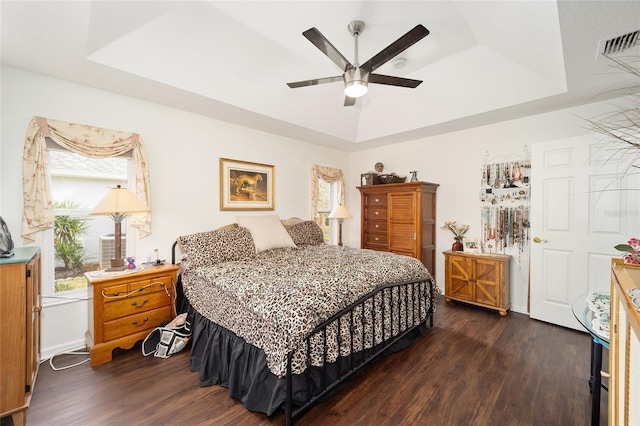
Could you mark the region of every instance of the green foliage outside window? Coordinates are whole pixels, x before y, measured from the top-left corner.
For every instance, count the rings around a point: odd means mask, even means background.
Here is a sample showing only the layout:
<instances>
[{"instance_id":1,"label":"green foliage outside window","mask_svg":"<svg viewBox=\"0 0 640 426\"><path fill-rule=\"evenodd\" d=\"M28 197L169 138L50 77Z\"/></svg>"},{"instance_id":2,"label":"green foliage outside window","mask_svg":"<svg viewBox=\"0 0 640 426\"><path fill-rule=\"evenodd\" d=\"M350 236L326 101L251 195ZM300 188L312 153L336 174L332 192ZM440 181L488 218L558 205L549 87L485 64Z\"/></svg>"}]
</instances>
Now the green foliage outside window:
<instances>
[{"instance_id":1,"label":"green foliage outside window","mask_svg":"<svg viewBox=\"0 0 640 426\"><path fill-rule=\"evenodd\" d=\"M89 219L76 217L69 215L56 215L54 219L54 254L56 259L64 263L64 275L66 279L59 279L61 274L56 270L55 288L56 292L79 288L86 287L86 280L82 275L82 268L85 263L85 250L79 237L87 232ZM77 203L70 201L54 202L55 209L64 209L71 210L81 208ZM69 277L70 273L73 277Z\"/></svg>"}]
</instances>

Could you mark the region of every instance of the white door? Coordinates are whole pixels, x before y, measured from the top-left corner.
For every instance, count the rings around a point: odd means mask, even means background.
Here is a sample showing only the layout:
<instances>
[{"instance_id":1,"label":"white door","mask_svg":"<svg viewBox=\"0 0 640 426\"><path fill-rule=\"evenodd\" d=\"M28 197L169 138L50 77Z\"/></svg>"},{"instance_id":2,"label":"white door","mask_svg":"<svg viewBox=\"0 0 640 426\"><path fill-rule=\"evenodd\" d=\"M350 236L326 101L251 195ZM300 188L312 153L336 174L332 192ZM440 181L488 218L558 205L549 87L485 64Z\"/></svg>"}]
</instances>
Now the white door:
<instances>
[{"instance_id":1,"label":"white door","mask_svg":"<svg viewBox=\"0 0 640 426\"><path fill-rule=\"evenodd\" d=\"M531 194L531 258L530 317L570 328L582 330L571 310L571 303L582 295L592 291L609 292L611 258L620 255L613 247L618 244L625 243L632 237L640 237L640 195L639 172L629 173L628 160L609 144L590 140L587 136L540 143L532 145Z\"/></svg>"}]
</instances>

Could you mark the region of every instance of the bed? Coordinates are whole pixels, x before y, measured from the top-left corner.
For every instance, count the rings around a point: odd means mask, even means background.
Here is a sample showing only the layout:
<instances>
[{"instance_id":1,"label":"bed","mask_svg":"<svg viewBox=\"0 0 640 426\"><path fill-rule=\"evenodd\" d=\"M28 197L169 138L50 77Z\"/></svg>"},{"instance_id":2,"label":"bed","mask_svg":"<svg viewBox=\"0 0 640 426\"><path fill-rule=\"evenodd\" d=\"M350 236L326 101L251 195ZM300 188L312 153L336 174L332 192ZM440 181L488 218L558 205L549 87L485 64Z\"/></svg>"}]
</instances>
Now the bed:
<instances>
[{"instance_id":1,"label":"bed","mask_svg":"<svg viewBox=\"0 0 640 426\"><path fill-rule=\"evenodd\" d=\"M247 409L271 415L284 409L287 424L291 424L315 403L338 392L345 383L376 358L403 349L433 325L433 315L440 292L428 270L416 259L391 253L329 245L324 242L322 230L315 222L296 219L282 221L275 215L262 216L238 216L238 223L214 230L179 237L172 247L172 262L176 264L176 245L181 255L181 269L178 282L178 310L187 313L192 326L191 353L191 369L200 373L200 386L221 385L228 388L230 396L239 400Z\"/></svg>"}]
</instances>

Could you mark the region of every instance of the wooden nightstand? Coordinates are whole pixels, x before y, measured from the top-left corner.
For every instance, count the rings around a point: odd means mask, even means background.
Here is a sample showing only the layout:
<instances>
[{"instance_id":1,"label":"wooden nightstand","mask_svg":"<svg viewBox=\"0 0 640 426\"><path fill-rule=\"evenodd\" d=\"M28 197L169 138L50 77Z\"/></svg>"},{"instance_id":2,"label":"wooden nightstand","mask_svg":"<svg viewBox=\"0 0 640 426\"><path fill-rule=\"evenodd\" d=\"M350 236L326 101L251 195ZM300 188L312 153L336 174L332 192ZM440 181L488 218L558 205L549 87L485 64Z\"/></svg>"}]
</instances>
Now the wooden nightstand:
<instances>
[{"instance_id":1,"label":"wooden nightstand","mask_svg":"<svg viewBox=\"0 0 640 426\"><path fill-rule=\"evenodd\" d=\"M90 353L92 367L111 361L113 348L130 349L137 342L144 339L152 329L166 321L170 321L175 315L175 285L179 266L166 264L158 266L144 265L144 269L136 272L114 275L91 272L84 274L88 281L88 311L89 329L84 337Z\"/></svg>"}]
</instances>

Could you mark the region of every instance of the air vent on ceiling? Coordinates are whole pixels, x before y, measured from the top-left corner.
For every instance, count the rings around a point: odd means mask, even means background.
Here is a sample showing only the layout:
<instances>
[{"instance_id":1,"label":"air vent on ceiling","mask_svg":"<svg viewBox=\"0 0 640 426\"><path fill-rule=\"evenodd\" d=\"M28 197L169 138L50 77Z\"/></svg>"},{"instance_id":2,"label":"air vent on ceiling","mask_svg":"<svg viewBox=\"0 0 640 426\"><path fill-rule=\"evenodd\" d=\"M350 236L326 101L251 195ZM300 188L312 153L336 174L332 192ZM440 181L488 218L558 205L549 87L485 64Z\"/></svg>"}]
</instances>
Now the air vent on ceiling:
<instances>
[{"instance_id":1,"label":"air vent on ceiling","mask_svg":"<svg viewBox=\"0 0 640 426\"><path fill-rule=\"evenodd\" d=\"M599 55L605 56L607 55L624 52L632 48L638 41L640 34L640 30L638 30L610 39L600 41L599 46Z\"/></svg>"}]
</instances>

